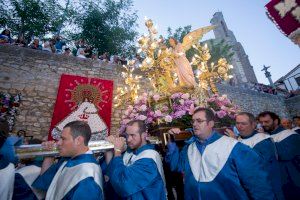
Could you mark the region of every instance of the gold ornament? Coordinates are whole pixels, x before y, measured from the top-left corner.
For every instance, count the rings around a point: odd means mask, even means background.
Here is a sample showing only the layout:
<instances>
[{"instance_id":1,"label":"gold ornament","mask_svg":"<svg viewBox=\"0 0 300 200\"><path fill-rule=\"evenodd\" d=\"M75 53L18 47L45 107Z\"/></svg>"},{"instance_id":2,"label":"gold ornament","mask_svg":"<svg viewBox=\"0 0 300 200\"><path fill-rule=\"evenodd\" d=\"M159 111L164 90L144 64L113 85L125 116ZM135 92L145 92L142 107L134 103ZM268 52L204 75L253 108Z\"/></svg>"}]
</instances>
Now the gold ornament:
<instances>
[{"instance_id":1,"label":"gold ornament","mask_svg":"<svg viewBox=\"0 0 300 200\"><path fill-rule=\"evenodd\" d=\"M134 61L129 61L129 64L131 65L123 66L125 72L122 72L122 77L124 78L125 86L123 87L118 87L117 90L117 94L114 99L117 103L116 102L115 107L118 107L127 103L128 102L134 102L135 98L136 100L138 96L138 92L140 88L139 82L142 77L142 76L133 75L134 67Z\"/></svg>"},{"instance_id":2,"label":"gold ornament","mask_svg":"<svg viewBox=\"0 0 300 200\"><path fill-rule=\"evenodd\" d=\"M218 93L218 91L215 83L219 80L227 80L232 77L228 74L230 69L234 67L226 62L228 61L224 58L220 58L216 66L213 62L211 64L210 62L210 67L208 66L208 62L211 57L211 55L208 47L207 44L206 44L202 46L200 44L193 45L193 46L198 52L194 56L192 59L192 65L198 66L197 67L200 72L198 76L199 81L199 85L198 86L204 90L208 92L205 92L208 94L210 89L214 94Z\"/></svg>"}]
</instances>

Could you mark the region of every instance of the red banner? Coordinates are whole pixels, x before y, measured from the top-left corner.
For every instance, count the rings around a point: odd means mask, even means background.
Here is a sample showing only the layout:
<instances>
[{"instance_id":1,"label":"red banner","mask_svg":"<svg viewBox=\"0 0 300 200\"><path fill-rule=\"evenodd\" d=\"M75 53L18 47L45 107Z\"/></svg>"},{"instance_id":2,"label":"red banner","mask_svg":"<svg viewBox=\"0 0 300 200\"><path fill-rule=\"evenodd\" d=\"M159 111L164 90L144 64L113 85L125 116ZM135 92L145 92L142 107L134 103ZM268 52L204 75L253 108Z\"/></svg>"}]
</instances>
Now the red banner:
<instances>
[{"instance_id":1,"label":"red banner","mask_svg":"<svg viewBox=\"0 0 300 200\"><path fill-rule=\"evenodd\" d=\"M113 81L109 80L105 80L97 78L92 78L70 75L63 74L61 78L56 101L54 109L50 128L48 137L49 141L53 139L52 134L56 129L61 131L63 126L68 122L76 120L80 120L88 122L91 128L93 133L99 133L105 131L109 133L110 126L111 120L112 104L113 88Z\"/></svg>"},{"instance_id":2,"label":"red banner","mask_svg":"<svg viewBox=\"0 0 300 200\"><path fill-rule=\"evenodd\" d=\"M300 37L300 0L285 1L279 0L271 0L265 7L267 11L267 13L269 17L283 33L291 39L297 44L298 44Z\"/></svg>"}]
</instances>

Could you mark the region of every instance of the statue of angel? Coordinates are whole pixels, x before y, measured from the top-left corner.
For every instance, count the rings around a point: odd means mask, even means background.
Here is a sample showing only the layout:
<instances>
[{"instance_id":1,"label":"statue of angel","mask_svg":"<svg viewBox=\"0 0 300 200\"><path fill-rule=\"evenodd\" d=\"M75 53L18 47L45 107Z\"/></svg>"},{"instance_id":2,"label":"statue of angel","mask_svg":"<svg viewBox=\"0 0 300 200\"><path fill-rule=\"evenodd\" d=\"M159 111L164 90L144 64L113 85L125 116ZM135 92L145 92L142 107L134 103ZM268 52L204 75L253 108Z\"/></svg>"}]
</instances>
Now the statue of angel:
<instances>
[{"instance_id":1,"label":"statue of angel","mask_svg":"<svg viewBox=\"0 0 300 200\"><path fill-rule=\"evenodd\" d=\"M173 53L175 54L175 59L176 71L179 81L179 86L189 87L195 87L196 85L195 77L191 66L190 63L186 57L186 56L185 52L190 49L193 45L199 42L199 41L203 36L205 34L211 30L216 26L208 26L206 27L200 28L193 31L189 33L183 38L183 42L182 43L178 42L175 38L170 38L169 41L170 44L173 49Z\"/></svg>"}]
</instances>

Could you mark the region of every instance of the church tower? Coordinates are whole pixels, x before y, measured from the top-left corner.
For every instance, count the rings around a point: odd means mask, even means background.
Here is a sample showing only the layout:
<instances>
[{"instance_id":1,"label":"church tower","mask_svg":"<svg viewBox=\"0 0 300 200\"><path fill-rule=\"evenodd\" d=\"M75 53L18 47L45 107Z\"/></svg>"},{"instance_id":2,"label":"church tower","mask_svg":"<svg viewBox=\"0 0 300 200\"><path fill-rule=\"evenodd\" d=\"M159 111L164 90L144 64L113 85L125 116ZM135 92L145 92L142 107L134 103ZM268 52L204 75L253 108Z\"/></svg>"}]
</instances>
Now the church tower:
<instances>
[{"instance_id":1,"label":"church tower","mask_svg":"<svg viewBox=\"0 0 300 200\"><path fill-rule=\"evenodd\" d=\"M232 31L228 29L228 28L225 22L222 12L216 12L210 22L211 22L212 25L216 25L216 28L212 31L214 31L215 39L218 41L224 40L225 42L231 46L232 46L232 50L234 54L232 57L230 62L233 66L234 80L236 84L257 83L257 79L253 69L253 67L250 63L248 56L245 52L243 47L240 42L237 41Z\"/></svg>"}]
</instances>

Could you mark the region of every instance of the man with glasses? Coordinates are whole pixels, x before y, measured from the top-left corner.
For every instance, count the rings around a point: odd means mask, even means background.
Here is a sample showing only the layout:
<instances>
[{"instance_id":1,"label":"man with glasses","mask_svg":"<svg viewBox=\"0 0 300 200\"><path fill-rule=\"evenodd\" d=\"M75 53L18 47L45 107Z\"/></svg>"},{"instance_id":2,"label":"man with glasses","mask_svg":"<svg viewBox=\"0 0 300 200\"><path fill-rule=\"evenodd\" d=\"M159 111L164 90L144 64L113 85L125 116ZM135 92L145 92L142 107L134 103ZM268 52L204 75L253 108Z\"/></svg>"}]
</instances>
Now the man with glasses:
<instances>
[{"instance_id":1,"label":"man with glasses","mask_svg":"<svg viewBox=\"0 0 300 200\"><path fill-rule=\"evenodd\" d=\"M107 165L106 174L108 178L106 178L110 183L117 194L123 199L142 200L142 199L165 200L166 198L165 180L162 165L162 161L160 155L154 150L154 146L146 142L147 132L145 122L140 120L135 120L128 123L126 129L126 139L128 148L126 152L123 154L125 150L125 140L122 138L111 136L107 138L108 141L114 144L114 157L110 160L108 152L106 155L106 161ZM107 194L106 198L111 199L112 194Z\"/></svg>"},{"instance_id":2,"label":"man with glasses","mask_svg":"<svg viewBox=\"0 0 300 200\"><path fill-rule=\"evenodd\" d=\"M275 199L274 194L267 178L267 174L263 169L263 161L255 152L245 145L230 137L220 135L213 131L214 123L214 113L209 108L199 108L194 111L192 118L194 135L187 142L187 144L180 153L175 143L169 142L166 160L170 165L171 170L184 172L185 192L185 199L261 199ZM174 129L169 132L172 134L179 131Z\"/></svg>"},{"instance_id":3,"label":"man with glasses","mask_svg":"<svg viewBox=\"0 0 300 200\"><path fill-rule=\"evenodd\" d=\"M279 165L277 159L277 153L275 145L271 138L268 134L263 133L259 133L255 130L256 128L256 121L255 117L251 113L245 112L240 112L236 117L236 126L240 134L239 133L238 141L248 146L258 153L263 159L265 163L265 169L267 170L269 179L271 180L272 187L276 197L279 200L284 198L282 191L282 187L280 175L280 170ZM232 132L228 134L231 135L234 133L232 131L227 129L226 132Z\"/></svg>"}]
</instances>

